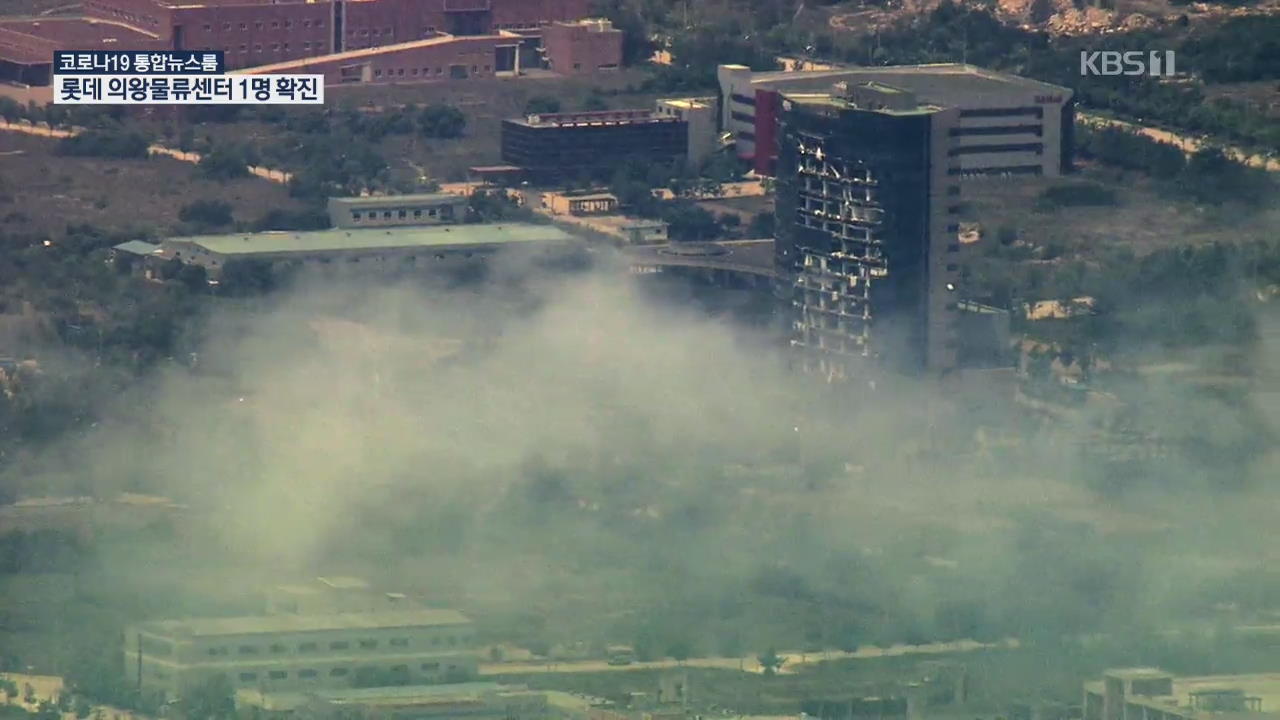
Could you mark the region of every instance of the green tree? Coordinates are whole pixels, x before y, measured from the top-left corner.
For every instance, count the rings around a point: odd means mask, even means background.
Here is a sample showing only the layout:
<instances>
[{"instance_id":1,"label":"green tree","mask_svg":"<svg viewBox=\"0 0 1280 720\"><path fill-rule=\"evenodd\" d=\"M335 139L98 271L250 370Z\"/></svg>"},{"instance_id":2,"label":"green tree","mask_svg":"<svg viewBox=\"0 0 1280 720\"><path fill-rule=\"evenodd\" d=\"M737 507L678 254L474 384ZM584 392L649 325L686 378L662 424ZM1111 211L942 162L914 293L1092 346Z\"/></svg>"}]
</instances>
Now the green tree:
<instances>
[{"instance_id":1,"label":"green tree","mask_svg":"<svg viewBox=\"0 0 1280 720\"><path fill-rule=\"evenodd\" d=\"M219 287L223 293L234 296L261 294L275 289L277 281L272 264L265 260L248 258L231 260L225 263L219 277Z\"/></svg>"},{"instance_id":2,"label":"green tree","mask_svg":"<svg viewBox=\"0 0 1280 720\"><path fill-rule=\"evenodd\" d=\"M203 265L192 263L183 265L175 279L192 292L206 292L208 289L208 280L207 271Z\"/></svg>"},{"instance_id":3,"label":"green tree","mask_svg":"<svg viewBox=\"0 0 1280 720\"><path fill-rule=\"evenodd\" d=\"M218 227L229 225L233 222L232 208L230 204L220 200L196 200L182 207L179 212L180 221Z\"/></svg>"},{"instance_id":4,"label":"green tree","mask_svg":"<svg viewBox=\"0 0 1280 720\"><path fill-rule=\"evenodd\" d=\"M532 96L525 104L523 114L528 115L552 114L561 112L561 102L552 96Z\"/></svg>"},{"instance_id":5,"label":"green tree","mask_svg":"<svg viewBox=\"0 0 1280 720\"><path fill-rule=\"evenodd\" d=\"M182 702L184 715L189 720L214 720L233 717L235 711L234 690L226 675L218 674L192 688Z\"/></svg>"},{"instance_id":6,"label":"green tree","mask_svg":"<svg viewBox=\"0 0 1280 720\"><path fill-rule=\"evenodd\" d=\"M61 155L87 157L102 157L124 159L138 159L148 157L150 142L146 135L136 131L117 128L108 130L86 130L76 135L64 138L57 145L56 152Z\"/></svg>"},{"instance_id":7,"label":"green tree","mask_svg":"<svg viewBox=\"0 0 1280 720\"><path fill-rule=\"evenodd\" d=\"M785 658L779 656L774 648L770 648L764 653L759 655L757 659L762 668L764 676L775 676L785 662Z\"/></svg>"},{"instance_id":8,"label":"green tree","mask_svg":"<svg viewBox=\"0 0 1280 720\"><path fill-rule=\"evenodd\" d=\"M249 155L243 148L232 145L219 145L214 147L202 156L198 166L199 170L207 177L214 180L224 181L248 176Z\"/></svg>"},{"instance_id":9,"label":"green tree","mask_svg":"<svg viewBox=\"0 0 1280 720\"><path fill-rule=\"evenodd\" d=\"M466 116L458 108L443 104L436 104L425 107L421 112L418 119L421 132L426 137L446 139L461 137L465 130L467 122Z\"/></svg>"}]
</instances>

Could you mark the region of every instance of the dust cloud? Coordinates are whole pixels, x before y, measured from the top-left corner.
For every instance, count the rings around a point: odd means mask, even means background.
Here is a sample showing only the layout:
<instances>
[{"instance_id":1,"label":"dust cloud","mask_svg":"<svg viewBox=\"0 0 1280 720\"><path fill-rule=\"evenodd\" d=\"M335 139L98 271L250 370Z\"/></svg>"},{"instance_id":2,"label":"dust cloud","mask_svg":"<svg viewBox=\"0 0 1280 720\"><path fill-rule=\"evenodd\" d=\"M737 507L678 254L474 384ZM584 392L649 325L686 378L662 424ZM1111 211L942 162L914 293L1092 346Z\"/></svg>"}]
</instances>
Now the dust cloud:
<instances>
[{"instance_id":1,"label":"dust cloud","mask_svg":"<svg viewBox=\"0 0 1280 720\"><path fill-rule=\"evenodd\" d=\"M756 336L619 274L597 270L567 279L527 279L476 289L302 281L288 293L221 310L206 323L193 368L169 369L116 405L94 434L61 451L45 471L91 477L94 492L140 491L167 495L188 506L179 541L146 557L126 543L101 560L107 582L138 582L141 575L184 584L195 575L215 595L242 597L263 584L328 573L358 575L438 604L456 604L532 642L651 643L658 654L682 638L701 654L739 653L772 645L891 643L954 638L1057 637L1106 629L1161 628L1200 617L1231 582L1266 560L1264 549L1246 541L1269 528L1262 489L1214 491L1200 481L1180 483L1177 462L1133 494L1104 499L1090 479L1100 471L1088 454L1090 420L1040 426L1004 400L977 402L947 381L884 377L875 386L833 387L791 374L779 353ZM1209 401L1170 392L1160 396L1172 423L1185 416L1223 432ZM1267 455L1246 472L1264 476L1275 461ZM164 614L193 612L177 600Z\"/></svg>"}]
</instances>

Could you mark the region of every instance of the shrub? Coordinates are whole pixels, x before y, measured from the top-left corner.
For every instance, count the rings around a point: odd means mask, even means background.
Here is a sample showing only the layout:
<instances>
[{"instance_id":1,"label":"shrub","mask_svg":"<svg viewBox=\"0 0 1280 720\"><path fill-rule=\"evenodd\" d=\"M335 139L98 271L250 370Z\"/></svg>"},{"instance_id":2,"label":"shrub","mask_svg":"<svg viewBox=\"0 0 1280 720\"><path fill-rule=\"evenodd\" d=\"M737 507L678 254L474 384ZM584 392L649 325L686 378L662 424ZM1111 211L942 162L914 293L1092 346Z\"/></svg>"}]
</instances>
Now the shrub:
<instances>
[{"instance_id":1,"label":"shrub","mask_svg":"<svg viewBox=\"0 0 1280 720\"><path fill-rule=\"evenodd\" d=\"M55 150L59 155L86 157L100 157L130 159L148 157L150 142L146 136L136 131L118 129L114 130L87 130L76 135L62 139Z\"/></svg>"},{"instance_id":2,"label":"shrub","mask_svg":"<svg viewBox=\"0 0 1280 720\"><path fill-rule=\"evenodd\" d=\"M198 200L184 206L179 212L179 219L185 222L196 223L213 226L224 226L233 223L232 208L228 203L216 200Z\"/></svg>"}]
</instances>

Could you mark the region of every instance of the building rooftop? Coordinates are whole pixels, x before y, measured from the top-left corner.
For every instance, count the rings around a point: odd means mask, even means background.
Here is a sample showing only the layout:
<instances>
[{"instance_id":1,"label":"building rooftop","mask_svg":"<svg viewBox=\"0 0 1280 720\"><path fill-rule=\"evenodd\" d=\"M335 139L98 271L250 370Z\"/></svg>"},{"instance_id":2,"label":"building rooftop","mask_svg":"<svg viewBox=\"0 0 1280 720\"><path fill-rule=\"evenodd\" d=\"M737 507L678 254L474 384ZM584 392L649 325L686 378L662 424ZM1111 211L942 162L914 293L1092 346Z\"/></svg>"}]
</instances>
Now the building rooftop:
<instances>
[{"instance_id":1,"label":"building rooftop","mask_svg":"<svg viewBox=\"0 0 1280 720\"><path fill-rule=\"evenodd\" d=\"M372 57L406 50L445 45L452 43L472 43L482 40L491 40L504 35L499 33L486 35L458 37L446 34L440 34L429 38L317 56L309 57L229 71L232 74L271 74L293 69L300 69L319 64Z\"/></svg>"},{"instance_id":2,"label":"building rooftop","mask_svg":"<svg viewBox=\"0 0 1280 720\"><path fill-rule=\"evenodd\" d=\"M320 584L332 589L367 589L370 587L368 582L360 578L345 576L337 576L333 577L320 577L316 579Z\"/></svg>"},{"instance_id":3,"label":"building rooftop","mask_svg":"<svg viewBox=\"0 0 1280 720\"><path fill-rule=\"evenodd\" d=\"M899 116L922 115L934 113L943 110L942 106L921 103L909 108L896 109L885 107L877 107L871 108L859 106L849 99L829 92L811 93L787 93L783 92L784 99L795 104L817 108L845 109Z\"/></svg>"},{"instance_id":4,"label":"building rooftop","mask_svg":"<svg viewBox=\"0 0 1280 720\"><path fill-rule=\"evenodd\" d=\"M890 84L927 95L931 89L953 94L1002 92L1012 88L1029 89L1070 95L1070 89L1015 75L994 71L963 63L940 63L932 64L877 67L849 67L818 71L777 71L754 73L752 83L768 86L794 80L809 80L826 77L832 82L845 79L868 80L881 80Z\"/></svg>"},{"instance_id":5,"label":"building rooftop","mask_svg":"<svg viewBox=\"0 0 1280 720\"><path fill-rule=\"evenodd\" d=\"M401 207L411 205L431 205L464 204L468 201L464 196L448 193L424 193L416 194L352 197L337 197L329 198L329 204L354 208L375 207Z\"/></svg>"},{"instance_id":6,"label":"building rooftop","mask_svg":"<svg viewBox=\"0 0 1280 720\"><path fill-rule=\"evenodd\" d=\"M1124 668L1110 669L1105 672L1104 676L1121 678L1126 679L1145 679L1171 677L1171 673L1158 668L1146 667L1136 667L1132 668Z\"/></svg>"},{"instance_id":7,"label":"building rooftop","mask_svg":"<svg viewBox=\"0 0 1280 720\"><path fill-rule=\"evenodd\" d=\"M714 98L672 98L668 99L660 99L659 102L668 105L676 107L692 109L702 109L714 106L715 102Z\"/></svg>"},{"instance_id":8,"label":"building rooftop","mask_svg":"<svg viewBox=\"0 0 1280 720\"><path fill-rule=\"evenodd\" d=\"M586 112L533 114L526 117L508 119L504 122L537 128L574 127L652 123L674 123L683 121L676 118L659 114L650 109L630 109Z\"/></svg>"},{"instance_id":9,"label":"building rooftop","mask_svg":"<svg viewBox=\"0 0 1280 720\"><path fill-rule=\"evenodd\" d=\"M528 690L523 686L512 686L489 682L472 682L467 683L360 688L335 688L317 689L304 692L267 692L245 689L237 692L237 699L250 705L273 710L290 710L301 706L314 699L336 704L367 705L424 705L476 700L482 696L506 692L523 692Z\"/></svg>"},{"instance_id":10,"label":"building rooftop","mask_svg":"<svg viewBox=\"0 0 1280 720\"><path fill-rule=\"evenodd\" d=\"M378 612L357 612L314 615L281 615L153 621L139 625L139 629L163 635L177 635L197 637L254 635L293 632L313 632L352 629L385 629L410 627L463 625L471 623L468 617L455 610L441 609L419 609Z\"/></svg>"},{"instance_id":11,"label":"building rooftop","mask_svg":"<svg viewBox=\"0 0 1280 720\"><path fill-rule=\"evenodd\" d=\"M224 255L242 255L284 253L302 253L409 248L448 248L474 246L513 245L544 242L568 242L574 237L552 225L524 223L499 224L468 224L378 228L338 229L292 232L272 232L182 237L169 238L166 242L195 244L211 252Z\"/></svg>"},{"instance_id":12,"label":"building rooftop","mask_svg":"<svg viewBox=\"0 0 1280 720\"><path fill-rule=\"evenodd\" d=\"M161 249L159 245L138 240L132 240L113 246L113 249L119 251L137 255L149 255Z\"/></svg>"}]
</instances>

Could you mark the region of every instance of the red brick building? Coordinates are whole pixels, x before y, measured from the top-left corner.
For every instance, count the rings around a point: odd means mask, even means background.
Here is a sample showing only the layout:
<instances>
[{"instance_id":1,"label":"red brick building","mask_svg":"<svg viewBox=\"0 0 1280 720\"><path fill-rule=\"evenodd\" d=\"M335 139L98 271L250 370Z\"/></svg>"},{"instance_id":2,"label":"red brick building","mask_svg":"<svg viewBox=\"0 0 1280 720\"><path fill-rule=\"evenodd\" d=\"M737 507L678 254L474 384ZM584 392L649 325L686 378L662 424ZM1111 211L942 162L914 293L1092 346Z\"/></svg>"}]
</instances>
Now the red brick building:
<instances>
[{"instance_id":1,"label":"red brick building","mask_svg":"<svg viewBox=\"0 0 1280 720\"><path fill-rule=\"evenodd\" d=\"M554 23L542 29L542 47L538 46L538 36L526 30L499 30L495 33L476 36L438 36L386 46L349 50L345 52L254 67L245 71L251 73L290 73L323 74L327 85L355 83L408 82L431 80L460 80L475 77L514 76L531 67L545 67L562 74L579 74L616 69L621 58L621 32L613 28L608 21L588 20L574 23Z\"/></svg>"},{"instance_id":2,"label":"red brick building","mask_svg":"<svg viewBox=\"0 0 1280 720\"><path fill-rule=\"evenodd\" d=\"M47 85L53 49L141 49L224 50L230 69L272 65L384 47L399 58L379 60L366 75L361 64L359 81L378 81L378 70L407 71L417 67L419 79L448 78L451 66L467 68L467 77L551 64L557 72L576 73L616 65L621 56L621 33L604 23L574 23L590 13L590 0L84 0L85 19L33 22L0 19L0 81ZM544 34L552 45L539 52ZM431 68L430 78L423 78L423 68ZM326 64L346 62L336 57Z\"/></svg>"}]
</instances>

